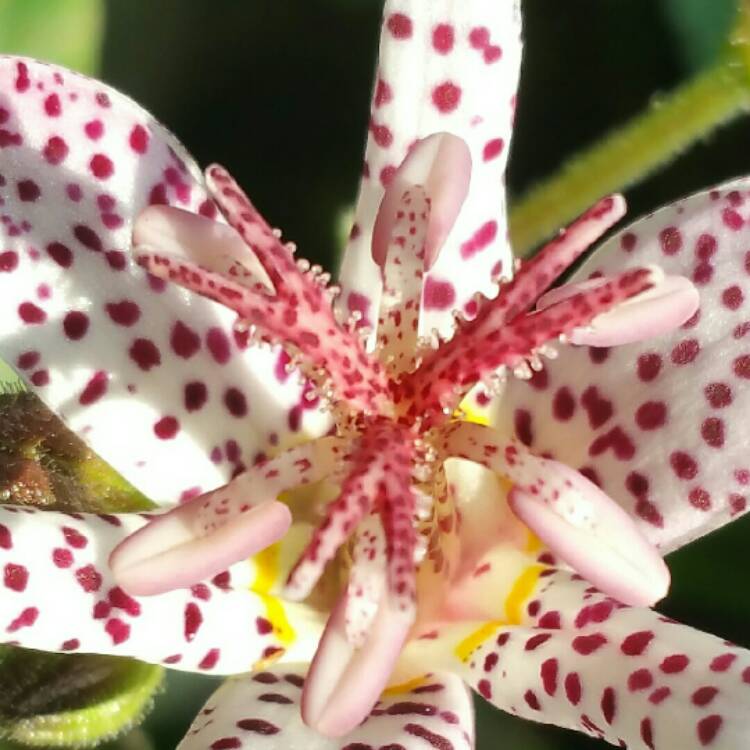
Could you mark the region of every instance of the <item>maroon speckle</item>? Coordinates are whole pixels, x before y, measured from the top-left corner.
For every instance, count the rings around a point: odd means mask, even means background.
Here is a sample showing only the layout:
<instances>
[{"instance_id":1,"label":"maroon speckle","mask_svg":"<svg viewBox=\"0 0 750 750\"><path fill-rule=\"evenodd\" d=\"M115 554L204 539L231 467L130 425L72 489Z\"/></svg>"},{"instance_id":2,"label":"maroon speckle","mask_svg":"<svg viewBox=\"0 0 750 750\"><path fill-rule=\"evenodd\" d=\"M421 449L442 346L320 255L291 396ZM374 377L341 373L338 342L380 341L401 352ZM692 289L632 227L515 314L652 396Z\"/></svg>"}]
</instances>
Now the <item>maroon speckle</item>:
<instances>
[{"instance_id":1,"label":"maroon speckle","mask_svg":"<svg viewBox=\"0 0 750 750\"><path fill-rule=\"evenodd\" d=\"M219 364L225 364L230 359L231 353L231 348L229 339L223 330L217 327L213 327L208 330L206 337L206 344L209 351L214 360Z\"/></svg>"},{"instance_id":2,"label":"maroon speckle","mask_svg":"<svg viewBox=\"0 0 750 750\"><path fill-rule=\"evenodd\" d=\"M141 313L139 306L134 302L130 300L122 300L118 302L108 303L104 306L110 319L115 323L122 326L127 327L133 326L139 320Z\"/></svg>"},{"instance_id":3,"label":"maroon speckle","mask_svg":"<svg viewBox=\"0 0 750 750\"><path fill-rule=\"evenodd\" d=\"M191 381L185 385L184 392L184 401L185 407L188 412L196 411L203 407L207 400L208 396L207 386L201 381Z\"/></svg>"},{"instance_id":4,"label":"maroon speckle","mask_svg":"<svg viewBox=\"0 0 750 750\"><path fill-rule=\"evenodd\" d=\"M145 154L148 149L149 141L149 134L145 127L141 125L135 125L131 131L129 137L129 143L134 152L141 154Z\"/></svg>"},{"instance_id":5,"label":"maroon speckle","mask_svg":"<svg viewBox=\"0 0 750 750\"><path fill-rule=\"evenodd\" d=\"M170 344L175 353L181 358L188 359L194 355L200 348L201 344L200 336L191 328L181 321L177 321L172 329L170 337Z\"/></svg>"},{"instance_id":6,"label":"maroon speckle","mask_svg":"<svg viewBox=\"0 0 750 750\"><path fill-rule=\"evenodd\" d=\"M717 714L713 714L705 717L698 721L696 728L699 740L703 746L711 744L716 737L723 723L723 717Z\"/></svg>"},{"instance_id":7,"label":"maroon speckle","mask_svg":"<svg viewBox=\"0 0 750 750\"><path fill-rule=\"evenodd\" d=\"M102 578L100 574L93 565L89 564L79 569L75 573L76 579L85 592L89 593L98 591L100 589L102 582Z\"/></svg>"},{"instance_id":8,"label":"maroon speckle","mask_svg":"<svg viewBox=\"0 0 750 750\"><path fill-rule=\"evenodd\" d=\"M564 684L566 696L569 702L573 705L578 705L582 696L582 687L579 675L575 672L570 672L565 679Z\"/></svg>"},{"instance_id":9,"label":"maroon speckle","mask_svg":"<svg viewBox=\"0 0 750 750\"><path fill-rule=\"evenodd\" d=\"M24 627L31 627L36 621L40 612L36 607L27 607L13 620L7 628L7 632L12 633Z\"/></svg>"},{"instance_id":10,"label":"maroon speckle","mask_svg":"<svg viewBox=\"0 0 750 750\"><path fill-rule=\"evenodd\" d=\"M576 402L569 388L565 387L561 387L555 394L552 407L553 414L558 421L568 421L573 417L576 407Z\"/></svg>"},{"instance_id":11,"label":"maroon speckle","mask_svg":"<svg viewBox=\"0 0 750 750\"><path fill-rule=\"evenodd\" d=\"M640 656L645 652L654 637L653 631L638 631L627 636L623 641L621 645L621 651L628 656Z\"/></svg>"},{"instance_id":12,"label":"maroon speckle","mask_svg":"<svg viewBox=\"0 0 750 750\"><path fill-rule=\"evenodd\" d=\"M30 179L17 181L17 189L19 200L23 202L35 202L41 195L41 190L37 184L37 183Z\"/></svg>"},{"instance_id":13,"label":"maroon speckle","mask_svg":"<svg viewBox=\"0 0 750 750\"><path fill-rule=\"evenodd\" d=\"M637 410L635 416L636 423L642 430L647 431L654 430L664 426L667 420L667 407L665 403L660 401L648 401L641 405Z\"/></svg>"},{"instance_id":14,"label":"maroon speckle","mask_svg":"<svg viewBox=\"0 0 750 750\"><path fill-rule=\"evenodd\" d=\"M750 355L744 355L735 359L733 363L733 372L739 377L745 379L750 379Z\"/></svg>"},{"instance_id":15,"label":"maroon speckle","mask_svg":"<svg viewBox=\"0 0 750 750\"><path fill-rule=\"evenodd\" d=\"M129 350L129 356L137 365L142 370L147 371L161 364L161 355L159 349L150 339L138 338L134 340Z\"/></svg>"},{"instance_id":16,"label":"maroon speckle","mask_svg":"<svg viewBox=\"0 0 750 750\"><path fill-rule=\"evenodd\" d=\"M57 165L63 162L69 153L69 149L64 139L58 136L51 136L48 140L42 152L45 159L50 165Z\"/></svg>"},{"instance_id":17,"label":"maroon speckle","mask_svg":"<svg viewBox=\"0 0 750 750\"><path fill-rule=\"evenodd\" d=\"M93 175L98 179L103 180L111 177L114 172L114 164L105 154L95 154L91 159L89 163L89 167Z\"/></svg>"},{"instance_id":18,"label":"maroon speckle","mask_svg":"<svg viewBox=\"0 0 750 750\"><path fill-rule=\"evenodd\" d=\"M7 588L17 592L23 592L26 588L29 577L29 573L25 566L12 563L6 563L4 570L4 586Z\"/></svg>"},{"instance_id":19,"label":"maroon speckle","mask_svg":"<svg viewBox=\"0 0 750 750\"><path fill-rule=\"evenodd\" d=\"M110 636L114 645L118 645L126 641L130 635L130 626L122 620L118 618L112 618L105 623L105 630Z\"/></svg>"},{"instance_id":20,"label":"maroon speckle","mask_svg":"<svg viewBox=\"0 0 750 750\"><path fill-rule=\"evenodd\" d=\"M607 638L601 633L594 633L590 635L584 635L575 637L572 642L572 646L575 651L582 655L589 655L596 651L607 643Z\"/></svg>"},{"instance_id":21,"label":"maroon speckle","mask_svg":"<svg viewBox=\"0 0 750 750\"><path fill-rule=\"evenodd\" d=\"M154 433L159 439L166 440L174 438L179 430L179 422L175 417L169 416L163 417L154 424Z\"/></svg>"},{"instance_id":22,"label":"maroon speckle","mask_svg":"<svg viewBox=\"0 0 750 750\"><path fill-rule=\"evenodd\" d=\"M48 254L54 261L56 263L63 268L68 268L72 265L73 259L73 253L67 246L59 242L53 242L48 244L46 249Z\"/></svg>"},{"instance_id":23,"label":"maroon speckle","mask_svg":"<svg viewBox=\"0 0 750 750\"><path fill-rule=\"evenodd\" d=\"M43 324L46 320L47 316L45 312L35 304L30 302L24 302L19 305L18 310L19 317L26 323L32 325Z\"/></svg>"},{"instance_id":24,"label":"maroon speckle","mask_svg":"<svg viewBox=\"0 0 750 750\"><path fill-rule=\"evenodd\" d=\"M483 161L489 161L499 156L504 151L504 140L501 138L497 138L491 140L486 143L483 149Z\"/></svg>"},{"instance_id":25,"label":"maroon speckle","mask_svg":"<svg viewBox=\"0 0 750 750\"><path fill-rule=\"evenodd\" d=\"M184 637L187 642L191 642L194 638L203 621L202 613L199 606L193 602L189 602L185 607L184 616Z\"/></svg>"},{"instance_id":26,"label":"maroon speckle","mask_svg":"<svg viewBox=\"0 0 750 750\"><path fill-rule=\"evenodd\" d=\"M17 252L11 251L7 251L0 253L0 272L11 272L17 268L19 260Z\"/></svg>"},{"instance_id":27,"label":"maroon speckle","mask_svg":"<svg viewBox=\"0 0 750 750\"><path fill-rule=\"evenodd\" d=\"M679 229L673 226L664 229L660 232L659 237L661 248L664 254L670 256L677 254L682 249L683 243L682 236Z\"/></svg>"},{"instance_id":28,"label":"maroon speckle","mask_svg":"<svg viewBox=\"0 0 750 750\"><path fill-rule=\"evenodd\" d=\"M450 53L453 48L455 40L455 35L453 27L450 24L442 23L435 26L432 33L432 43L435 50L440 54L444 55Z\"/></svg>"},{"instance_id":29,"label":"maroon speckle","mask_svg":"<svg viewBox=\"0 0 750 750\"><path fill-rule=\"evenodd\" d=\"M271 723L262 719L242 719L237 722L238 728L261 735L272 735L277 734L280 730L278 727Z\"/></svg>"},{"instance_id":30,"label":"maroon speckle","mask_svg":"<svg viewBox=\"0 0 750 750\"><path fill-rule=\"evenodd\" d=\"M685 339L677 344L672 350L671 355L672 362L677 365L685 365L694 361L700 351L700 345L696 339Z\"/></svg>"},{"instance_id":31,"label":"maroon speckle","mask_svg":"<svg viewBox=\"0 0 750 750\"><path fill-rule=\"evenodd\" d=\"M716 382L707 385L704 389L704 394L711 407L717 409L725 407L731 404L733 398L731 389L727 384Z\"/></svg>"},{"instance_id":32,"label":"maroon speckle","mask_svg":"<svg viewBox=\"0 0 750 750\"><path fill-rule=\"evenodd\" d=\"M88 122L84 125L84 131L89 139L95 141L100 139L104 133L104 126L101 120L95 119Z\"/></svg>"},{"instance_id":33,"label":"maroon speckle","mask_svg":"<svg viewBox=\"0 0 750 750\"><path fill-rule=\"evenodd\" d=\"M98 234L92 229L85 225L76 225L73 230L73 233L77 240L85 247L96 252L101 252L103 248L102 242Z\"/></svg>"},{"instance_id":34,"label":"maroon speckle","mask_svg":"<svg viewBox=\"0 0 750 750\"><path fill-rule=\"evenodd\" d=\"M198 665L198 669L207 670L214 668L219 660L220 652L219 648L211 648L205 655Z\"/></svg>"},{"instance_id":35,"label":"maroon speckle","mask_svg":"<svg viewBox=\"0 0 750 750\"><path fill-rule=\"evenodd\" d=\"M44 101L44 110L49 117L56 117L60 116L62 109L61 102L57 94L50 94Z\"/></svg>"},{"instance_id":36,"label":"maroon speckle","mask_svg":"<svg viewBox=\"0 0 750 750\"><path fill-rule=\"evenodd\" d=\"M461 88L451 81L446 81L434 88L432 92L432 101L434 105L441 113L446 114L453 112L459 106L462 93Z\"/></svg>"},{"instance_id":37,"label":"maroon speckle","mask_svg":"<svg viewBox=\"0 0 750 750\"><path fill-rule=\"evenodd\" d=\"M413 25L410 17L402 13L392 13L386 21L386 25L390 33L397 39L407 39L411 37L413 32Z\"/></svg>"},{"instance_id":38,"label":"maroon speckle","mask_svg":"<svg viewBox=\"0 0 750 750\"><path fill-rule=\"evenodd\" d=\"M244 394L238 388L230 387L225 391L224 398L224 404L231 415L238 418L246 416L248 409L247 400Z\"/></svg>"},{"instance_id":39,"label":"maroon speckle","mask_svg":"<svg viewBox=\"0 0 750 750\"><path fill-rule=\"evenodd\" d=\"M79 398L79 404L87 406L93 404L105 395L108 385L108 374L104 371L97 371L89 380Z\"/></svg>"},{"instance_id":40,"label":"maroon speckle","mask_svg":"<svg viewBox=\"0 0 750 750\"><path fill-rule=\"evenodd\" d=\"M432 277L428 277L424 285L423 300L425 310L444 310L449 309L454 305L456 297L453 284L449 281L444 281L436 279Z\"/></svg>"},{"instance_id":41,"label":"maroon speckle","mask_svg":"<svg viewBox=\"0 0 750 750\"><path fill-rule=\"evenodd\" d=\"M529 446L533 443L532 419L531 414L528 410L522 409L517 409L514 414L514 424L515 432L518 438L524 445Z\"/></svg>"},{"instance_id":42,"label":"maroon speckle","mask_svg":"<svg viewBox=\"0 0 750 750\"><path fill-rule=\"evenodd\" d=\"M494 241L497 235L498 225L496 221L490 220L485 223L476 231L472 237L461 245L461 256L465 259L472 257L477 253L483 250Z\"/></svg>"}]
</instances>

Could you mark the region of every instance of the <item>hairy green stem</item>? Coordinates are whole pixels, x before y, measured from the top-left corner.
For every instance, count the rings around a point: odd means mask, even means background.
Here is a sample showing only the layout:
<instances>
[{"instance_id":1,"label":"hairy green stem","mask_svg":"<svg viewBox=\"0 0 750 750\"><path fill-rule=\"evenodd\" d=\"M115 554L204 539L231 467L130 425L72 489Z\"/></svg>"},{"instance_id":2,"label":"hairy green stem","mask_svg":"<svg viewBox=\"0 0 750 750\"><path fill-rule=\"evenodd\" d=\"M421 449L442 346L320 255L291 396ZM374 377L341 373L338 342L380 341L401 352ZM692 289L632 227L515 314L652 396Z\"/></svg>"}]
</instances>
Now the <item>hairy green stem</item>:
<instances>
[{"instance_id":1,"label":"hairy green stem","mask_svg":"<svg viewBox=\"0 0 750 750\"><path fill-rule=\"evenodd\" d=\"M511 208L510 225L512 244L518 257L527 256L543 240L565 225L604 195L627 188L679 154L683 150L718 126L750 110L750 76L747 65L746 39L734 43L717 64L701 73L671 94L653 99L643 114L607 135L603 140L564 164L557 174L533 188Z\"/></svg>"}]
</instances>

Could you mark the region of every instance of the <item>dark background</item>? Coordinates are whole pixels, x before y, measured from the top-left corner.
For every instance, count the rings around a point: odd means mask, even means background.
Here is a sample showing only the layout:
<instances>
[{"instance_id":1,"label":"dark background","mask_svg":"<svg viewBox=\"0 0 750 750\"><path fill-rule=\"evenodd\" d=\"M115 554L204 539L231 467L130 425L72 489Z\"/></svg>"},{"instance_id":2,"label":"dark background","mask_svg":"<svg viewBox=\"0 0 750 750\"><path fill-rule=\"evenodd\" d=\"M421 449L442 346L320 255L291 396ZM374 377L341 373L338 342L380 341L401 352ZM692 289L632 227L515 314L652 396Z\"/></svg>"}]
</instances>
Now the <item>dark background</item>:
<instances>
[{"instance_id":1,"label":"dark background","mask_svg":"<svg viewBox=\"0 0 750 750\"><path fill-rule=\"evenodd\" d=\"M382 0L108 0L100 77L137 99L173 130L203 165L215 160L228 166L271 222L297 243L306 257L333 268L337 253L336 218L354 199L363 149ZM715 57L735 3L726 0L525 0L525 59L509 178L513 197L555 170L562 160L645 107L654 96L674 88ZM673 592L660 608L674 617L750 647L750 597L747 592L747 544L750 522L742 521L670 557L674 579ZM699 188L750 171L750 120L741 119L713 134L628 194L635 215ZM173 748L215 681L175 675L142 732L128 738L128 747ZM479 749L527 750L605 747L574 734L522 722L480 704Z\"/></svg>"}]
</instances>

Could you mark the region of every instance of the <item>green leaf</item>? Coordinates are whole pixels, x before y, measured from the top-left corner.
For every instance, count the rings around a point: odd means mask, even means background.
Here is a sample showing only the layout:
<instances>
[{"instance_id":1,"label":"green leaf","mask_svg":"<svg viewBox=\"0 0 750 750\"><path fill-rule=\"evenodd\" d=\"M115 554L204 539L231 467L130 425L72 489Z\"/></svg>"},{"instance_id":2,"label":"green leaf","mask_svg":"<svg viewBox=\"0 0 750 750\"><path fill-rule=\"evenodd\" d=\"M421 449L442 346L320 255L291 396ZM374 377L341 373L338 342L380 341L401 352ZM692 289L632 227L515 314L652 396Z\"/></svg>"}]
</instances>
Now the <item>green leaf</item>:
<instances>
[{"instance_id":1,"label":"green leaf","mask_svg":"<svg viewBox=\"0 0 750 750\"><path fill-rule=\"evenodd\" d=\"M96 73L99 65L104 23L104 8L101 0L0 0L0 52L19 54L50 61L90 74Z\"/></svg>"},{"instance_id":2,"label":"green leaf","mask_svg":"<svg viewBox=\"0 0 750 750\"><path fill-rule=\"evenodd\" d=\"M164 671L161 667L121 658L92 655L47 654L21 648L5 647L0 650L0 739L30 747L75 747L92 746L122 734L140 722L146 712L151 708L154 694L161 687Z\"/></svg>"},{"instance_id":3,"label":"green leaf","mask_svg":"<svg viewBox=\"0 0 750 750\"><path fill-rule=\"evenodd\" d=\"M661 0L665 15L672 29L684 65L688 71L700 70L714 62L717 58L728 39L733 22L737 14L738 0Z\"/></svg>"},{"instance_id":4,"label":"green leaf","mask_svg":"<svg viewBox=\"0 0 750 750\"><path fill-rule=\"evenodd\" d=\"M0 503L26 504L51 510L110 513L139 511L152 508L153 504L141 493L98 456L32 393L8 387L0 390Z\"/></svg>"},{"instance_id":5,"label":"green leaf","mask_svg":"<svg viewBox=\"0 0 750 750\"><path fill-rule=\"evenodd\" d=\"M14 384L20 382L20 380L16 374L9 365L0 360L0 386L1 386L7 383L12 383Z\"/></svg>"}]
</instances>

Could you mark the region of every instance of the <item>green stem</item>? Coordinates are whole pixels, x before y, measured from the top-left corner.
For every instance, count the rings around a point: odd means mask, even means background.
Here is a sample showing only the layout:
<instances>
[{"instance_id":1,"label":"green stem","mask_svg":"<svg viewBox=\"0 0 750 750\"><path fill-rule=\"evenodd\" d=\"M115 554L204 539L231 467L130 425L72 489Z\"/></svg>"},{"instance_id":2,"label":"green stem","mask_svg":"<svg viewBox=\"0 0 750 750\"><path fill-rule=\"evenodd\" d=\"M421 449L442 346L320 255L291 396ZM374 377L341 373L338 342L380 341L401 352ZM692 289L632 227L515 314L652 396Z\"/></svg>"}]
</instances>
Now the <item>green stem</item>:
<instances>
[{"instance_id":1,"label":"green stem","mask_svg":"<svg viewBox=\"0 0 750 750\"><path fill-rule=\"evenodd\" d=\"M538 243L564 226L604 195L628 187L671 159L714 128L750 109L750 82L744 45L731 46L718 64L701 73L671 94L652 100L643 114L608 135L601 141L563 165L556 175L532 189L511 208L510 227L513 247L520 258L528 255Z\"/></svg>"}]
</instances>

